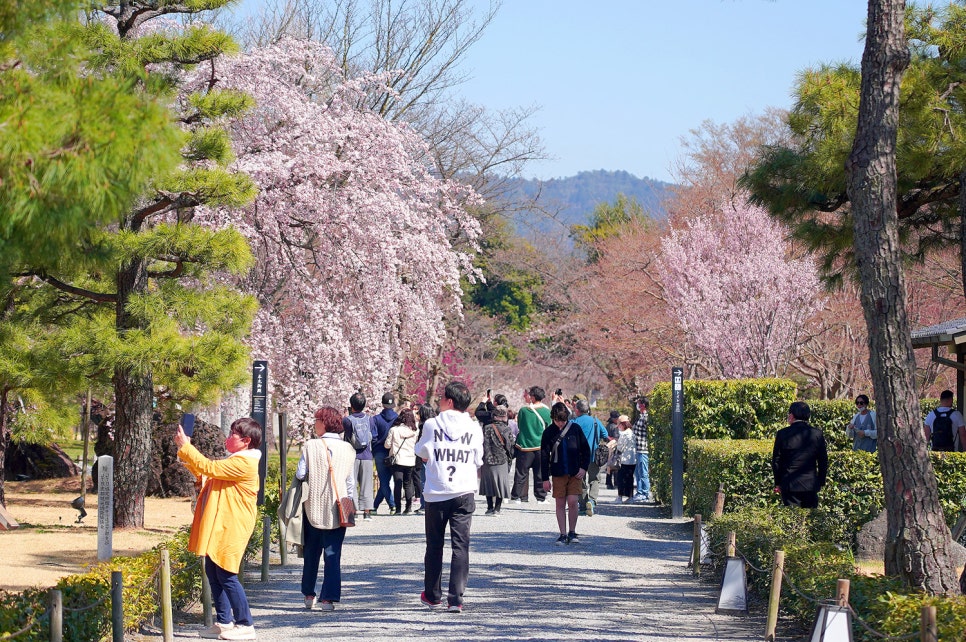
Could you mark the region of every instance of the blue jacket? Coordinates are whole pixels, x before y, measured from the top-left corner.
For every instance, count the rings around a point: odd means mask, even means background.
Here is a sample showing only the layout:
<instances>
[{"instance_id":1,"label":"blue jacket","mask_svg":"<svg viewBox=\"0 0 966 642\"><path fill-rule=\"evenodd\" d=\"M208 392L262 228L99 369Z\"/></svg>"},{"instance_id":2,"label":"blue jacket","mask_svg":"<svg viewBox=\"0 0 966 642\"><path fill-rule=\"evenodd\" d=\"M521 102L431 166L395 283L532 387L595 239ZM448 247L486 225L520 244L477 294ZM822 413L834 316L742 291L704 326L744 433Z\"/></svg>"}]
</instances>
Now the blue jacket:
<instances>
[{"instance_id":1,"label":"blue jacket","mask_svg":"<svg viewBox=\"0 0 966 642\"><path fill-rule=\"evenodd\" d=\"M579 426L583 432L588 443L592 451L595 450L600 442L608 438L607 430L596 418L589 414L571 417L571 421Z\"/></svg>"},{"instance_id":2,"label":"blue jacket","mask_svg":"<svg viewBox=\"0 0 966 642\"><path fill-rule=\"evenodd\" d=\"M382 412L372 418L373 432L373 438L371 444L373 454L388 454L385 444L389 431L398 415L392 408L384 408Z\"/></svg>"}]
</instances>

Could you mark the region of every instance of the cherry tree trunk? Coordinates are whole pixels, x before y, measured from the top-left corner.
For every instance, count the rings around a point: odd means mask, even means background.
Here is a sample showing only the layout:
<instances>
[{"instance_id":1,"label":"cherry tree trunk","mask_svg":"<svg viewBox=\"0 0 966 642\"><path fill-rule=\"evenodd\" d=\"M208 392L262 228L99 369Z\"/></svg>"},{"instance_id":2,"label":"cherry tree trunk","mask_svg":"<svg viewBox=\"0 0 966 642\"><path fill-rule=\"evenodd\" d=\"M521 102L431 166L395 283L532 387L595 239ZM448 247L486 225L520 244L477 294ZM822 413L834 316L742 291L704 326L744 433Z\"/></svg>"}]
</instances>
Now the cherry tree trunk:
<instances>
[{"instance_id":1,"label":"cherry tree trunk","mask_svg":"<svg viewBox=\"0 0 966 642\"><path fill-rule=\"evenodd\" d=\"M114 527L119 528L144 528L144 502L151 471L152 450L153 382L151 374L138 372L125 365L115 367L113 382L115 395L114 454ZM139 321L127 309L131 296L145 291L147 280L147 271L143 260L136 259L119 271L117 292L116 327L122 339L125 331L139 328Z\"/></svg>"},{"instance_id":2,"label":"cherry tree trunk","mask_svg":"<svg viewBox=\"0 0 966 642\"><path fill-rule=\"evenodd\" d=\"M870 0L863 58L859 118L854 144L847 165L849 196L853 206L856 260L861 284L861 299L867 325L871 368L880 430L878 451L883 477L888 529L885 546L885 574L899 576L909 585L937 595L960 592L950 552L951 538L939 502L936 478L922 433L922 422L915 380L915 365L905 304L905 290L897 223L895 154L901 76L910 59L903 25L904 0Z\"/></svg>"}]
</instances>

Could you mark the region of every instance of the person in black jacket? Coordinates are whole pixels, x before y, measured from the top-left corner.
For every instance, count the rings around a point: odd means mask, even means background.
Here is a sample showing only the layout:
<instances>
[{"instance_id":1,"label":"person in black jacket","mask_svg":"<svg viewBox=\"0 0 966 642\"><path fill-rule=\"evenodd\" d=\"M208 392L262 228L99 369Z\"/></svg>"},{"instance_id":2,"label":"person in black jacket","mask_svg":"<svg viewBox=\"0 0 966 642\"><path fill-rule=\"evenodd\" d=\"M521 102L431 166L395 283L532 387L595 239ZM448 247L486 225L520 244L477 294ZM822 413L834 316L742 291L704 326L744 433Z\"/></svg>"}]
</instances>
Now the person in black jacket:
<instances>
[{"instance_id":1,"label":"person in black jacket","mask_svg":"<svg viewBox=\"0 0 966 642\"><path fill-rule=\"evenodd\" d=\"M556 402L551 409L552 424L544 430L541 442L541 474L544 491L551 491L556 503L556 515L560 535L556 541L556 545L580 543L575 529L578 515L578 500L582 491L583 480L591 463L591 449L582 429L569 420L570 410L563 402Z\"/></svg>"},{"instance_id":2,"label":"person in black jacket","mask_svg":"<svg viewBox=\"0 0 966 642\"><path fill-rule=\"evenodd\" d=\"M807 423L810 416L810 407L804 402L798 401L791 404L788 417L789 426L776 433L772 462L776 492L780 493L784 505L815 509L818 505L818 491L825 485L828 469L827 447L823 432Z\"/></svg>"}]
</instances>

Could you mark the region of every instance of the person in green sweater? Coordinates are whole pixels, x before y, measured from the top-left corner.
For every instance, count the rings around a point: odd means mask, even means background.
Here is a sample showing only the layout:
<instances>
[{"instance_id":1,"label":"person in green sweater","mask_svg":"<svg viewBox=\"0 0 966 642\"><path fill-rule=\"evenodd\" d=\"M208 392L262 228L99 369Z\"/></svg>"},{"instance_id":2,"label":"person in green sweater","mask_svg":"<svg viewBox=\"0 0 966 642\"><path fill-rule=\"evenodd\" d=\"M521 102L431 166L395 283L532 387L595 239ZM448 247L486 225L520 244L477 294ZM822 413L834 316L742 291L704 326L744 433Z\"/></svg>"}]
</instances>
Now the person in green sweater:
<instances>
[{"instance_id":1,"label":"person in green sweater","mask_svg":"<svg viewBox=\"0 0 966 642\"><path fill-rule=\"evenodd\" d=\"M538 502L546 502L547 491L543 486L541 478L541 441L544 430L551 422L550 409L542 402L546 395L544 389L538 386L532 386L524 391L523 397L526 404L518 410L517 419L519 431L515 446L516 461L512 497L512 501L517 504L529 501L529 477L532 471L534 496Z\"/></svg>"}]
</instances>

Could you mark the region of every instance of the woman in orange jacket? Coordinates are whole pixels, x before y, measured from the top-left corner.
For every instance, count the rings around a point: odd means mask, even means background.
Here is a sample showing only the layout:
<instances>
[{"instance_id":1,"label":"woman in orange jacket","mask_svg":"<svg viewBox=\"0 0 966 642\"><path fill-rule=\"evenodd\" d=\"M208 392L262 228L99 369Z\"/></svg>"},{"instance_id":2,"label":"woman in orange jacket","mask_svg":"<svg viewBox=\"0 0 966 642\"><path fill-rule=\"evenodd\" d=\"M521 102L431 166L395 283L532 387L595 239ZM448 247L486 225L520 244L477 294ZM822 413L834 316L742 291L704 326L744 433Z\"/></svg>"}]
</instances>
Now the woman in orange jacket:
<instances>
[{"instance_id":1,"label":"woman in orange jacket","mask_svg":"<svg viewBox=\"0 0 966 642\"><path fill-rule=\"evenodd\" d=\"M248 601L238 577L241 562L256 521L261 433L261 426L252 418L240 418L232 424L224 446L230 455L224 460L210 460L198 451L180 426L174 440L179 447L178 456L187 468L202 481L189 538L189 550L205 558L205 572L209 580L217 618L215 624L201 632L201 637L228 640L255 640L256 636Z\"/></svg>"}]
</instances>

